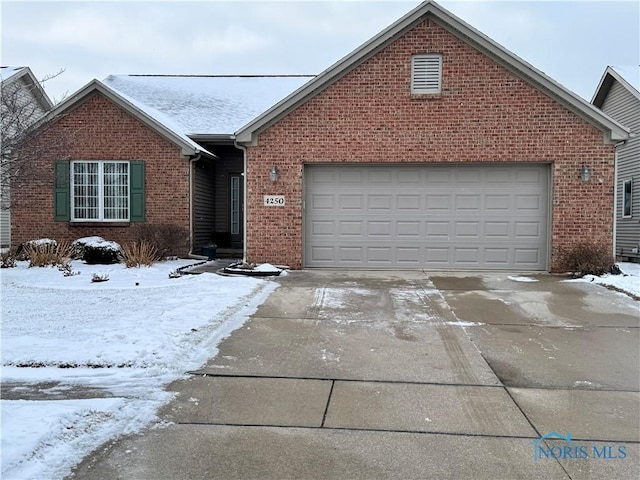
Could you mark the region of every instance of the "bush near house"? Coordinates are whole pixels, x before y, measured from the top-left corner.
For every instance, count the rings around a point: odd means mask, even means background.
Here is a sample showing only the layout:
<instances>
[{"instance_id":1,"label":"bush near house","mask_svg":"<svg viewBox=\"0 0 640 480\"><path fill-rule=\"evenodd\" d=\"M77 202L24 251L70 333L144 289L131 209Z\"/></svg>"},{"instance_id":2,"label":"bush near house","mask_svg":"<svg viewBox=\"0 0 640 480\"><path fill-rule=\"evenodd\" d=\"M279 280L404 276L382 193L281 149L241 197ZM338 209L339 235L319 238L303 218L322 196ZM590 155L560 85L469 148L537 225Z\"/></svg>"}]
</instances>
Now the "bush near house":
<instances>
[{"instance_id":1,"label":"bush near house","mask_svg":"<svg viewBox=\"0 0 640 480\"><path fill-rule=\"evenodd\" d=\"M13 248L8 248L3 250L0 254L0 268L11 268L16 267L17 253L17 249Z\"/></svg>"},{"instance_id":2,"label":"bush near house","mask_svg":"<svg viewBox=\"0 0 640 480\"><path fill-rule=\"evenodd\" d=\"M69 242L64 241L60 242L46 238L44 239L32 240L24 243L21 247L21 257L29 260L29 267L40 267L61 265L71 256L71 248Z\"/></svg>"},{"instance_id":3,"label":"bush near house","mask_svg":"<svg viewBox=\"0 0 640 480\"><path fill-rule=\"evenodd\" d=\"M124 258L125 264L127 268L136 267L143 265L150 266L160 259L159 253L155 246L146 241L141 241L130 244L127 244L122 247L122 253Z\"/></svg>"},{"instance_id":4,"label":"bush near house","mask_svg":"<svg viewBox=\"0 0 640 480\"><path fill-rule=\"evenodd\" d=\"M169 256L182 256L189 251L189 230L176 224L144 224L139 224L135 226L135 235L137 238L137 243L143 242L147 242L155 248L160 259Z\"/></svg>"},{"instance_id":5,"label":"bush near house","mask_svg":"<svg viewBox=\"0 0 640 480\"><path fill-rule=\"evenodd\" d=\"M612 273L615 266L615 262L609 247L600 244L586 243L581 243L567 251L565 257L566 269L572 272L577 276L594 275L599 276L608 273Z\"/></svg>"},{"instance_id":6,"label":"bush near house","mask_svg":"<svg viewBox=\"0 0 640 480\"><path fill-rule=\"evenodd\" d=\"M86 237L75 240L71 245L72 254L73 258L80 259L89 264L113 264L118 263L122 260L121 247L118 243L106 240L100 237L93 236L91 237Z\"/></svg>"}]
</instances>

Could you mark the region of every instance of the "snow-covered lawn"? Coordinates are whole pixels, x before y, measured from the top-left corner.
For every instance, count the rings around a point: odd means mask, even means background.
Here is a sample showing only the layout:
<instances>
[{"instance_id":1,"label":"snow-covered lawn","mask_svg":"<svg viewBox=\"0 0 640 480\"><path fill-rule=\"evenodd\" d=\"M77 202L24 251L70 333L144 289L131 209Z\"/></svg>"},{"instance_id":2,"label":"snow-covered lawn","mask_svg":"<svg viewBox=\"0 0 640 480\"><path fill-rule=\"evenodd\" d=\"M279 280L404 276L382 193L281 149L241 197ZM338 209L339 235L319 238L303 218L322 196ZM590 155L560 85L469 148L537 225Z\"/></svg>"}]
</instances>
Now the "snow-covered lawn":
<instances>
[{"instance_id":1,"label":"snow-covered lawn","mask_svg":"<svg viewBox=\"0 0 640 480\"><path fill-rule=\"evenodd\" d=\"M121 265L99 266L73 262L73 269L81 274L66 277L56 268L28 268L27 262L19 262L16 268L1 270L2 331L1 346L3 397L1 404L2 438L1 442L2 468L0 476L4 479L57 479L70 473L70 468L100 444L120 434L137 431L154 420L158 408L170 400L171 395L163 389L170 382L199 367L217 353L216 346L220 340L242 324L276 286L274 281L245 277L224 277L213 274L189 275L169 279L169 273L194 261L176 260L145 267L128 269ZM7 395L19 391L38 392L39 400L6 400ZM92 274L108 275L109 281L91 283Z\"/></svg>"},{"instance_id":2,"label":"snow-covered lawn","mask_svg":"<svg viewBox=\"0 0 640 480\"><path fill-rule=\"evenodd\" d=\"M600 277L590 275L571 281L584 282L591 282L613 287L618 290L629 293L637 298L640 297L640 263L622 262L617 263L623 273L620 275L612 275L608 274Z\"/></svg>"}]
</instances>

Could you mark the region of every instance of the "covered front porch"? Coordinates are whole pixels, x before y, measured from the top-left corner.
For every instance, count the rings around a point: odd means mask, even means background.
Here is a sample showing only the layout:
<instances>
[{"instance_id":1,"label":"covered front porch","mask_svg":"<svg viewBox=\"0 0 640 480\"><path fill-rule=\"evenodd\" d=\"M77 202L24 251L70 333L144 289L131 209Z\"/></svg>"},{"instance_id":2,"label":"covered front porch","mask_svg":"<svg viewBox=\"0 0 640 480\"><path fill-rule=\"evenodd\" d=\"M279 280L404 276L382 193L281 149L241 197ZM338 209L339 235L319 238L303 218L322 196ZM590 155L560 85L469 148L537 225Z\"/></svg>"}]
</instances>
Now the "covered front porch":
<instances>
[{"instance_id":1,"label":"covered front porch","mask_svg":"<svg viewBox=\"0 0 640 480\"><path fill-rule=\"evenodd\" d=\"M214 160L202 157L192 165L192 253L196 255L211 256L211 248L214 248L216 257L242 258L244 243L244 169L243 152L230 142L216 143L202 142L203 147L218 157Z\"/></svg>"}]
</instances>

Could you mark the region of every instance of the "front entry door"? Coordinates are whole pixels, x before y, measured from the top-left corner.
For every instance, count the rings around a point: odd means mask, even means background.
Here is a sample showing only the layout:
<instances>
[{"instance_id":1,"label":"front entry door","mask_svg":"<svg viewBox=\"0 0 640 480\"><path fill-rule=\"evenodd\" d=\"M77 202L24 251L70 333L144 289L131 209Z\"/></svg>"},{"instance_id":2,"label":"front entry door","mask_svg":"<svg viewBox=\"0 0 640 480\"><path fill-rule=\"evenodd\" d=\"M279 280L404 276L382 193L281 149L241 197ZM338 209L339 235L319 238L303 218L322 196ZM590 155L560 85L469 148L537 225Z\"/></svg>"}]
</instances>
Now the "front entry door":
<instances>
[{"instance_id":1,"label":"front entry door","mask_svg":"<svg viewBox=\"0 0 640 480\"><path fill-rule=\"evenodd\" d=\"M243 216L244 212L243 195L243 174L230 174L230 217L231 247L234 248L243 248L243 227L244 223Z\"/></svg>"}]
</instances>

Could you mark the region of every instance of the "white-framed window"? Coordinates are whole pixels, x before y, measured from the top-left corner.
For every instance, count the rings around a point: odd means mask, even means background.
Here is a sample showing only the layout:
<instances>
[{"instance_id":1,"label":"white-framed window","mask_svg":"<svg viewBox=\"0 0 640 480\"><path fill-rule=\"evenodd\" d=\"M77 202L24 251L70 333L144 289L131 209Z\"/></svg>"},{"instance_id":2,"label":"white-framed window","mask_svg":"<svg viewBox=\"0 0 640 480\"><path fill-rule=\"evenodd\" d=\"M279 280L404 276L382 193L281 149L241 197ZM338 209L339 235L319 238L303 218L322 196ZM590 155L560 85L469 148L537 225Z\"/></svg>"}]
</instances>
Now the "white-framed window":
<instances>
[{"instance_id":1,"label":"white-framed window","mask_svg":"<svg viewBox=\"0 0 640 480\"><path fill-rule=\"evenodd\" d=\"M632 189L633 183L631 179L630 179L623 182L622 208L622 216L627 218L632 217Z\"/></svg>"},{"instance_id":2,"label":"white-framed window","mask_svg":"<svg viewBox=\"0 0 640 480\"><path fill-rule=\"evenodd\" d=\"M123 161L72 161L70 170L71 182L71 221L110 222L128 222L130 217L129 198L129 162Z\"/></svg>"},{"instance_id":3,"label":"white-framed window","mask_svg":"<svg viewBox=\"0 0 640 480\"><path fill-rule=\"evenodd\" d=\"M437 94L441 93L442 75L442 55L438 54L422 54L412 56L411 63L411 94Z\"/></svg>"}]
</instances>

